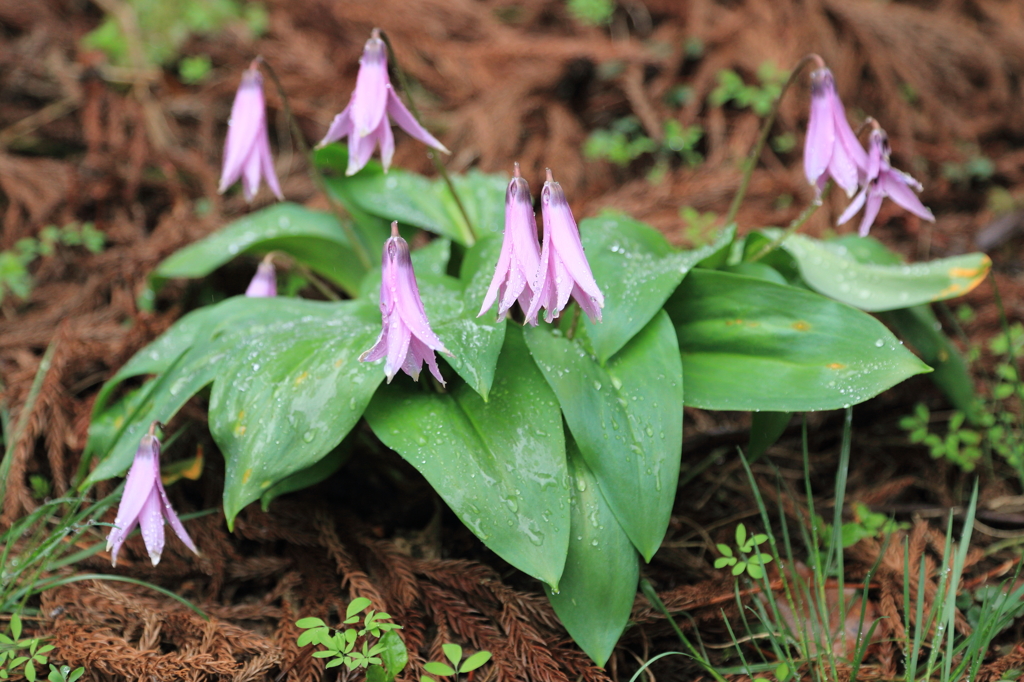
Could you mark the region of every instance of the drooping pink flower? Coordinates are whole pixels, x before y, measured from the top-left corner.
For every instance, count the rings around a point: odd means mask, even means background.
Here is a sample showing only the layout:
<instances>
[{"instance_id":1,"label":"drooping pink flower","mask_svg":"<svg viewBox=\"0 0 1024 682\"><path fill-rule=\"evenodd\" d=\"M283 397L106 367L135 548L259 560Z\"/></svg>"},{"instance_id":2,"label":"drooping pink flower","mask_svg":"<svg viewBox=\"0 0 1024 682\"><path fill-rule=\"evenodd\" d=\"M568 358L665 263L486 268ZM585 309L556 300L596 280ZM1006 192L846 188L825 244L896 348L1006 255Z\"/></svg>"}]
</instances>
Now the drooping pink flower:
<instances>
[{"instance_id":1,"label":"drooping pink flower","mask_svg":"<svg viewBox=\"0 0 1024 682\"><path fill-rule=\"evenodd\" d=\"M918 198L915 191L919 192L923 189L920 183L908 174L892 168L890 162L890 149L886 133L875 124L870 134L866 179L860 192L838 219L838 224L842 225L851 219L861 208L866 206L859 230L860 237L866 236L879 212L883 198L889 197L900 206L923 219L934 222L934 215Z\"/></svg>"},{"instance_id":2,"label":"drooping pink flower","mask_svg":"<svg viewBox=\"0 0 1024 682\"><path fill-rule=\"evenodd\" d=\"M539 268L533 285L534 297L525 317L529 323L536 324L540 308L545 307L545 320L551 322L566 307L570 294L592 321L600 321L604 298L593 276L580 241L578 229L565 195L559 184L553 180L551 171L547 168L547 180L544 185L541 196L543 229L544 233Z\"/></svg>"},{"instance_id":3,"label":"drooping pink flower","mask_svg":"<svg viewBox=\"0 0 1024 682\"><path fill-rule=\"evenodd\" d=\"M524 312L530 308L534 292L532 288L538 271L540 259L535 218L528 182L521 177L519 164L515 163L514 174L506 191L505 226L502 246L495 272L479 313L478 317L484 314L499 296L498 319L502 319L517 299Z\"/></svg>"},{"instance_id":4,"label":"drooping pink flower","mask_svg":"<svg viewBox=\"0 0 1024 682\"><path fill-rule=\"evenodd\" d=\"M160 444L154 434L155 422L147 435L143 436L126 480L124 491L114 524L107 541L107 551L112 551L112 565L116 566L118 552L127 538L137 526L141 526L141 534L153 565L158 565L165 542L164 523L165 518L175 533L189 549L198 554L198 550L174 511L171 505L161 480L159 462Z\"/></svg>"},{"instance_id":5,"label":"drooping pink flower","mask_svg":"<svg viewBox=\"0 0 1024 682\"><path fill-rule=\"evenodd\" d=\"M441 384L446 385L437 365L434 350L452 355L431 329L420 296L410 256L408 244L398 233L397 222L392 222L392 235L384 245L382 263L382 278L380 296L380 308L382 315L382 330L374 346L359 357L362 362L373 362L386 356L385 373L389 384L400 368L417 381L424 362L428 365L431 373Z\"/></svg>"},{"instance_id":6,"label":"drooping pink flower","mask_svg":"<svg viewBox=\"0 0 1024 682\"><path fill-rule=\"evenodd\" d=\"M268 186L279 200L284 199L274 168L269 142L262 79L256 60L244 73L233 104L225 146L222 171L218 192L223 193L238 180L242 180L244 198L251 202L258 190L261 176L266 180Z\"/></svg>"},{"instance_id":7,"label":"drooping pink flower","mask_svg":"<svg viewBox=\"0 0 1024 682\"><path fill-rule=\"evenodd\" d=\"M348 163L346 175L353 175L365 166L379 141L382 165L386 173L390 165L394 150L394 140L389 117L411 136L430 146L449 154L447 148L419 124L394 91L388 74L386 45L380 37L379 29L375 28L365 45L355 87L349 103L343 111L335 117L319 147L348 136Z\"/></svg>"},{"instance_id":8,"label":"drooping pink flower","mask_svg":"<svg viewBox=\"0 0 1024 682\"><path fill-rule=\"evenodd\" d=\"M277 290L276 272L269 253L260 263L254 276L250 282L245 293L246 297L276 297Z\"/></svg>"},{"instance_id":9,"label":"drooping pink flower","mask_svg":"<svg viewBox=\"0 0 1024 682\"><path fill-rule=\"evenodd\" d=\"M867 167L867 156L847 120L831 71L823 66L811 73L811 106L804 152L805 172L809 182L821 192L830 176L852 198L858 186L864 179Z\"/></svg>"}]
</instances>

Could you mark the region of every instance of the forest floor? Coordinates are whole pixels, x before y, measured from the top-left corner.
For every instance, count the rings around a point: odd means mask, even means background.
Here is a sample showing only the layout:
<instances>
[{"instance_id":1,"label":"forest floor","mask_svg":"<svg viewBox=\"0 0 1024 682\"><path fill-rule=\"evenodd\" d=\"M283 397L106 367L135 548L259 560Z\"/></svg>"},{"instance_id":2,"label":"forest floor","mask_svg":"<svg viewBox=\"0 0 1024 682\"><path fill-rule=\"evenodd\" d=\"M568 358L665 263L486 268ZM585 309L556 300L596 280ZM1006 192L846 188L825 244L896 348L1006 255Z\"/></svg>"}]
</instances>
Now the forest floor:
<instances>
[{"instance_id":1,"label":"forest floor","mask_svg":"<svg viewBox=\"0 0 1024 682\"><path fill-rule=\"evenodd\" d=\"M0 366L4 409L26 425L4 455L14 459L0 520L5 525L40 505L40 479L54 496L67 493L84 446L93 402L100 387L125 361L183 314L196 293L181 282L164 286L152 307L138 304L149 274L164 257L252 210L237 193L216 193L224 134L240 72L261 54L280 76L305 139L316 142L351 94L363 44L374 26L385 30L413 86L425 124L454 152L443 161L451 171L509 172L516 161L532 179L554 168L579 220L611 207L657 227L677 246L709 242L741 180L740 165L757 137L762 117L736 102L710 103L726 68L757 88L810 51L825 57L854 120L870 113L890 132L894 165L920 179L937 222L922 222L887 201L872 235L913 261L983 250L992 257L994 277L952 305L969 345L982 350L974 365L980 391L997 361L987 344L1003 330L992 282L996 282L1010 323L1024 319L1024 8L1001 0L881 3L863 0L622 0L605 26L576 19L563 0L265 0L265 15L186 38L156 65L147 59L145 25L125 0L0 0L0 258L26 238L43 239L45 226L91 222L106 238L99 253L66 242L30 261L28 289L17 292L0 279ZM158 568L149 567L140 539L130 540L116 570L105 552L82 561L76 569L140 578L184 595L212 617L208 622L142 586L91 580L44 592L29 630L52 638L54 660L85 666L92 679L320 681L324 662L300 654L295 621L366 595L401 623L412 653L409 679L450 640L495 653L480 679L551 681L629 680L639 663L681 646L664 618L638 593L631 624L605 670L595 668L561 628L539 586L486 550L400 456L380 447L305 494L280 498L266 514L250 506L230 534L217 512L189 521L202 557L171 541ZM977 587L1006 576L1024 543L1021 483L1002 461L984 461L972 475L910 443L898 421L924 401L940 433L951 406L926 377L917 377L855 408L846 510L861 504L907 524L912 566L941 559L948 517L960 518L975 474L980 475L980 503L965 583ZM736 449L747 445L750 415L686 409L682 483L664 547L643 571L672 612L686 612L711 648L732 642L723 620L737 616L733 577L712 567L715 542L728 542L737 521L755 522L758 511ZM782 103L773 146L765 151L737 220L740 231L790 222L813 198L800 162L809 93L803 78ZM752 470L768 505L799 525L806 505L800 419ZM868 596L873 614L901 620L904 569L873 539L847 551L847 582L856 583L883 557ZM817 510L831 515L843 422L841 412L806 415L811 482ZM290 140L278 95L268 88L271 134L284 193L290 201L327 208ZM218 509L224 468L214 455L198 480L175 484L172 494L180 510ZM583 153L594 131L619 129L628 141L648 139L652 149L620 164ZM1024 667L1024 624L1001 634L990 652L983 680ZM122 65L82 40L104 20L104 10L117 16L127 31ZM871 644L860 679L897 678L900 662L890 641ZM394 165L433 174L422 145L398 133ZM844 202L835 191L804 228L811 236L831 235ZM655 662L652 680L694 679L703 673L683 656ZM245 262L218 272L217 287L240 294L255 264ZM665 123L703 131L687 155L670 146ZM45 352L53 355L29 414L24 411ZM188 85L186 59L206 56L210 68ZM206 420L201 404L188 404L188 418ZM264 189L255 206L274 201Z\"/></svg>"}]
</instances>

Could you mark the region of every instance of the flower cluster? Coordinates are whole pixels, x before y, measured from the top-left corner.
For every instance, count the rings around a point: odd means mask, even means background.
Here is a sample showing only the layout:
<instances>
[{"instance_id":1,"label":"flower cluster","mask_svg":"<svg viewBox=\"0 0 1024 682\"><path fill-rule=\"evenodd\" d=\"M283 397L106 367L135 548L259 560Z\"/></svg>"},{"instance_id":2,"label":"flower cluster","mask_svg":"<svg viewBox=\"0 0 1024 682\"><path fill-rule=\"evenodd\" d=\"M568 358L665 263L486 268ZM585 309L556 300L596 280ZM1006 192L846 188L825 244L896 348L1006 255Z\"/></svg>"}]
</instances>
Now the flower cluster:
<instances>
[{"instance_id":1,"label":"flower cluster","mask_svg":"<svg viewBox=\"0 0 1024 682\"><path fill-rule=\"evenodd\" d=\"M494 275L478 316L489 310L500 293L498 317L502 318L517 299L529 324L536 325L541 307L545 308L545 320L550 322L561 314L571 296L592 321L600 321L604 298L593 276L582 247L577 226L563 191L548 168L547 178L541 193L542 219L544 229L543 242L539 255L535 218L527 182L522 177L517 163L506 194L506 219L502 248Z\"/></svg>"},{"instance_id":2,"label":"flower cluster","mask_svg":"<svg viewBox=\"0 0 1024 682\"><path fill-rule=\"evenodd\" d=\"M869 119L872 129L869 142L869 151L865 152L848 121L831 72L818 57L813 55L818 67L811 73L811 105L804 154L804 166L808 181L815 186L819 195L830 178L851 197L856 196L840 217L839 224L844 224L866 205L859 231L861 236L866 236L879 212L883 197L888 197L905 209L926 220L935 221L932 212L921 203L914 191L922 191L920 183L907 174L892 168L889 159L890 153L886 134L873 119Z\"/></svg>"}]
</instances>

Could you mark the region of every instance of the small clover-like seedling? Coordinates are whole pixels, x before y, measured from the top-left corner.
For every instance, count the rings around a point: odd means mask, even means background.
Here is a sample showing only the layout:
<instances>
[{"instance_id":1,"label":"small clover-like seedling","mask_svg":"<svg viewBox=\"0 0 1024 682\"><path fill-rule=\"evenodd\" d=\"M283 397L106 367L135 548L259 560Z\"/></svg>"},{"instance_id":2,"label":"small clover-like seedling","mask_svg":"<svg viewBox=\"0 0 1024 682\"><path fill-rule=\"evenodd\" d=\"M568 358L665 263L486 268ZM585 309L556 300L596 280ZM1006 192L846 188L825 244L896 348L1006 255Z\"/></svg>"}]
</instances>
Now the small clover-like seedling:
<instances>
[{"instance_id":1,"label":"small clover-like seedling","mask_svg":"<svg viewBox=\"0 0 1024 682\"><path fill-rule=\"evenodd\" d=\"M48 682L75 682L83 675L85 671L84 667L79 667L73 670L69 666L65 665L58 667L52 664L49 664L50 671L47 678Z\"/></svg>"},{"instance_id":2,"label":"small clover-like seedling","mask_svg":"<svg viewBox=\"0 0 1024 682\"><path fill-rule=\"evenodd\" d=\"M35 682L37 678L36 665L46 666L48 661L46 654L55 649L53 645L41 645L42 640L38 638L31 638L21 639L22 629L21 619L16 613L11 616L10 635L0 633L0 679L9 679L18 667L22 668L20 673L30 682Z\"/></svg>"},{"instance_id":3,"label":"small clover-like seedling","mask_svg":"<svg viewBox=\"0 0 1024 682\"><path fill-rule=\"evenodd\" d=\"M450 664L438 661L431 661L424 665L424 670L430 674L445 677L473 672L489 661L493 655L488 651L479 651L462 661L463 650L459 644L447 643L442 645L443 651ZM437 682L432 678L424 674L420 679L420 682Z\"/></svg>"},{"instance_id":4,"label":"small clover-like seedling","mask_svg":"<svg viewBox=\"0 0 1024 682\"><path fill-rule=\"evenodd\" d=\"M725 544L719 543L717 547L722 556L715 560L714 565L716 569L731 567L732 576L739 576L746 572L752 579L758 580L764 577L764 565L772 561L773 557L769 554L759 551L759 546L768 540L768 536L764 534L755 534L748 536L744 523L739 523L736 528L735 538L737 551Z\"/></svg>"},{"instance_id":5,"label":"small clover-like seedling","mask_svg":"<svg viewBox=\"0 0 1024 682\"><path fill-rule=\"evenodd\" d=\"M344 665L350 670L361 668L367 669L367 679L383 682L391 682L404 668L409 657L404 643L396 632L401 626L383 621L391 618L389 614L369 609L362 618L362 628L357 625L360 621L360 614L368 609L372 602L365 598L356 598L348 605L342 629L333 630L321 619L314 617L303 618L296 622L296 626L305 630L296 640L299 647L315 644L324 648L311 654L316 658L331 659L325 663L325 668ZM370 642L371 637L377 641Z\"/></svg>"}]
</instances>

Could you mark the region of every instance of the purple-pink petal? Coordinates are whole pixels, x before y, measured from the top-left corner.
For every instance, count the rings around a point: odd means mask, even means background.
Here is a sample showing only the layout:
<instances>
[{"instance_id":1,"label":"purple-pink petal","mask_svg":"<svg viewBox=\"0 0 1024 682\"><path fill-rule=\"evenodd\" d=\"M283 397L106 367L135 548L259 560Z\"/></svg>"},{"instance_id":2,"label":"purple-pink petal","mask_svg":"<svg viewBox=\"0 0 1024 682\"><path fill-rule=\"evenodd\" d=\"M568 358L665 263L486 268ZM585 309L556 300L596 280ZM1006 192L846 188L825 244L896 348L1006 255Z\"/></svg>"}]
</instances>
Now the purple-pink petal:
<instances>
[{"instance_id":1,"label":"purple-pink petal","mask_svg":"<svg viewBox=\"0 0 1024 682\"><path fill-rule=\"evenodd\" d=\"M224 157L219 189L221 193L241 178L243 186L243 193L247 201L251 201L257 192L261 177L266 179L268 185L279 200L283 197L273 164L266 121L266 115L261 76L255 65L244 72L233 106L225 143Z\"/></svg>"},{"instance_id":2,"label":"purple-pink petal","mask_svg":"<svg viewBox=\"0 0 1024 682\"><path fill-rule=\"evenodd\" d=\"M864 187L856 196L840 216L837 221L837 225L842 225L849 221L864 206L868 191L868 187Z\"/></svg>"},{"instance_id":3,"label":"purple-pink petal","mask_svg":"<svg viewBox=\"0 0 1024 682\"><path fill-rule=\"evenodd\" d=\"M274 297L277 295L276 278L276 273L272 262L265 260L258 265L257 271L246 289L245 296L250 297Z\"/></svg>"},{"instance_id":4,"label":"purple-pink petal","mask_svg":"<svg viewBox=\"0 0 1024 682\"><path fill-rule=\"evenodd\" d=\"M350 102L353 127L356 135L363 137L377 129L384 116L389 86L389 79L387 71L386 47L375 28L374 33L365 45L358 72L356 85Z\"/></svg>"},{"instance_id":5,"label":"purple-pink petal","mask_svg":"<svg viewBox=\"0 0 1024 682\"><path fill-rule=\"evenodd\" d=\"M921 189L920 184L913 178L897 170L889 169L880 175L879 182L884 193L900 206L923 219L934 222L935 218L931 210L924 206L913 189Z\"/></svg>"},{"instance_id":6,"label":"purple-pink petal","mask_svg":"<svg viewBox=\"0 0 1024 682\"><path fill-rule=\"evenodd\" d=\"M317 146L318 148L339 140L352 134L352 123L350 114L351 108L351 102L342 112L335 116L325 136Z\"/></svg>"},{"instance_id":7,"label":"purple-pink petal","mask_svg":"<svg viewBox=\"0 0 1024 682\"><path fill-rule=\"evenodd\" d=\"M389 83L388 90L387 112L393 121L408 134L418 140L445 153L451 153L447 148L424 128L418 122L394 91L393 87Z\"/></svg>"},{"instance_id":8,"label":"purple-pink petal","mask_svg":"<svg viewBox=\"0 0 1024 682\"><path fill-rule=\"evenodd\" d=\"M496 298L499 300L498 319L502 319L516 300L520 301L524 311L528 310L533 296L531 285L538 270L540 259L537 241L535 218L528 184L519 174L518 163L516 171L506 191L505 224L502 247L492 280L483 301L478 317L484 314L493 304Z\"/></svg>"},{"instance_id":9,"label":"purple-pink petal","mask_svg":"<svg viewBox=\"0 0 1024 682\"><path fill-rule=\"evenodd\" d=\"M865 210L859 229L859 235L862 237L867 236L872 225L880 210L881 204L884 197L883 193L873 186L868 191Z\"/></svg>"},{"instance_id":10,"label":"purple-pink petal","mask_svg":"<svg viewBox=\"0 0 1024 682\"><path fill-rule=\"evenodd\" d=\"M372 362L385 357L385 373L389 383L401 368L417 380L423 363L427 361L433 375L444 385L443 379L437 367L434 350L451 354L430 328L418 291L407 243L398 234L397 223L392 223L392 236L384 245L382 264L381 298L382 328L375 345L360 356L362 362Z\"/></svg>"},{"instance_id":11,"label":"purple-pink petal","mask_svg":"<svg viewBox=\"0 0 1024 682\"><path fill-rule=\"evenodd\" d=\"M164 521L158 492L154 483L139 515L139 524L142 537L153 566L159 563L165 543Z\"/></svg>"},{"instance_id":12,"label":"purple-pink petal","mask_svg":"<svg viewBox=\"0 0 1024 682\"><path fill-rule=\"evenodd\" d=\"M835 118L832 112L832 99L828 94L827 88L831 85L831 74L824 70L819 70L811 73L811 105L804 151L805 174L811 184L816 184L821 176L826 172L835 142Z\"/></svg>"}]
</instances>

